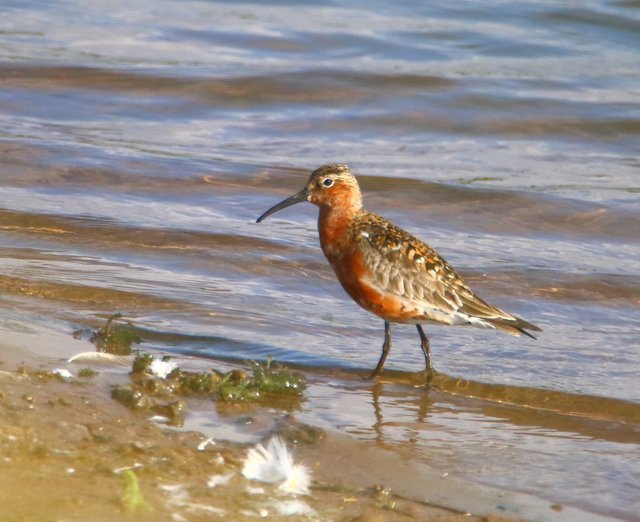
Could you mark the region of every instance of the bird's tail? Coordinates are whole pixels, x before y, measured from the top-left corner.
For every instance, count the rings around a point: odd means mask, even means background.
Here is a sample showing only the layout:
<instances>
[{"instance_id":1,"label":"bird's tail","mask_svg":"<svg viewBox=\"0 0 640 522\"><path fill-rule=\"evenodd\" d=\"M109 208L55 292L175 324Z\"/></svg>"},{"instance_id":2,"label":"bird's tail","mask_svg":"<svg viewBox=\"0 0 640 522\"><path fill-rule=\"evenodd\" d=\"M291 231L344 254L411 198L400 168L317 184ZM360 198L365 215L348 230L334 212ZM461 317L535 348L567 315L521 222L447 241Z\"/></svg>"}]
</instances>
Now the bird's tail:
<instances>
[{"instance_id":1,"label":"bird's tail","mask_svg":"<svg viewBox=\"0 0 640 522\"><path fill-rule=\"evenodd\" d=\"M497 329L518 337L523 334L533 339L537 338L526 330L538 331L542 331L542 329L522 319L512 316L512 318L485 318L484 320L489 323Z\"/></svg>"}]
</instances>

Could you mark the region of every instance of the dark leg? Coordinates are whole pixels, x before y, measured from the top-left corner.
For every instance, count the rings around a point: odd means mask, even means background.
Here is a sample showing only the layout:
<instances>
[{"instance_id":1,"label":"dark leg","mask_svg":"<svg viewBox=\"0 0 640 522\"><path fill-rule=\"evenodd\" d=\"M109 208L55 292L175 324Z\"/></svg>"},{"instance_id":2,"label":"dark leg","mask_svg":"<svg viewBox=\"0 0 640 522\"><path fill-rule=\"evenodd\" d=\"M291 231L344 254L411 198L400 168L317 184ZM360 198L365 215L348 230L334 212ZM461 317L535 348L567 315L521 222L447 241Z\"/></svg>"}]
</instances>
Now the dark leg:
<instances>
[{"instance_id":1,"label":"dark leg","mask_svg":"<svg viewBox=\"0 0 640 522\"><path fill-rule=\"evenodd\" d=\"M385 362L388 354L390 350L391 343L390 334L390 323L385 320L385 336L383 345L382 349L382 353L378 363L375 369L369 377L372 378L378 375L383 368Z\"/></svg>"},{"instance_id":2,"label":"dark leg","mask_svg":"<svg viewBox=\"0 0 640 522\"><path fill-rule=\"evenodd\" d=\"M416 325L421 341L421 348L424 354L427 376L427 382L431 381L433 377L433 372L431 364L430 351L430 343L420 324Z\"/></svg>"}]
</instances>

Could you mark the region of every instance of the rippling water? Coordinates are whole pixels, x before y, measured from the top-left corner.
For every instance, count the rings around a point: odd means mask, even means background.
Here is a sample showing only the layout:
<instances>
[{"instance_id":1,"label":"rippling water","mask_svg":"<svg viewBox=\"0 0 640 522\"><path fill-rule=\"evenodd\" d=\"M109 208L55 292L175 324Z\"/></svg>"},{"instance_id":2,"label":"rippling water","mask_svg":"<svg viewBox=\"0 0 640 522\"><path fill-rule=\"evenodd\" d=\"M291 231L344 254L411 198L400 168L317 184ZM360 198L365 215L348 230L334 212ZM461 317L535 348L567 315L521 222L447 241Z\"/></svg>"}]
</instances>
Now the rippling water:
<instances>
[{"instance_id":1,"label":"rippling water","mask_svg":"<svg viewBox=\"0 0 640 522\"><path fill-rule=\"evenodd\" d=\"M9 1L0 6L0 305L9 314L68 330L120 311L144 332L145 348L217 358L274 358L315 369L321 376L301 414L314 421L383 444L468 477L630 519L640 510L637 492L640 485L640 277L640 2L458 2L454 7L357 1L347 8L331 2L259 4L240 2L133 1L115 7L107 1ZM257 226L254 219L269 206L301 188L309 171L327 162L348 162L359 176L368 206L436 246L484 298L544 328L537 341L470 329L430 327L435 368L446 376L428 392L401 381L384 384L360 383L357 370L369 370L376 364L382 340L382 322L360 310L343 295L318 247L314 207L299 205ZM387 368L409 373L423 364L414 329L398 326Z\"/></svg>"}]
</instances>

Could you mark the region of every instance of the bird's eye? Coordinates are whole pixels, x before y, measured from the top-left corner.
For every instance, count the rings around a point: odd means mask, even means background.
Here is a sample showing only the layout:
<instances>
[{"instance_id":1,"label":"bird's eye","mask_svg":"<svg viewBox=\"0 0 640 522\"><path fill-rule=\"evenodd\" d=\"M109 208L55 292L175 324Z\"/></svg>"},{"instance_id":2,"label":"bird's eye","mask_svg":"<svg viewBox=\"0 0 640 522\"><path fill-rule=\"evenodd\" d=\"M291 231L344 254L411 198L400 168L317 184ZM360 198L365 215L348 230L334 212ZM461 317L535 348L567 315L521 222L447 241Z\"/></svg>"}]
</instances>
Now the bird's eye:
<instances>
[{"instance_id":1,"label":"bird's eye","mask_svg":"<svg viewBox=\"0 0 640 522\"><path fill-rule=\"evenodd\" d=\"M329 187L333 185L333 179L331 178L325 178L322 183L325 187Z\"/></svg>"}]
</instances>

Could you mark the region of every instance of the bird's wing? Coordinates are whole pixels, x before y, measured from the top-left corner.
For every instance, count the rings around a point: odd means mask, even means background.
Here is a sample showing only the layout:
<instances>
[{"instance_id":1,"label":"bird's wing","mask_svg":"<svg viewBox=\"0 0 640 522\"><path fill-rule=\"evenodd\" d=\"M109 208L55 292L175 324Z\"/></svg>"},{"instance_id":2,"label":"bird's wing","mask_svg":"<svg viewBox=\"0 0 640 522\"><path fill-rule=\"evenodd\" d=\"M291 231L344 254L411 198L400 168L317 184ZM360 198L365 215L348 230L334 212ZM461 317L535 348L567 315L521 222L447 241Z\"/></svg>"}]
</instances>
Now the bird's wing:
<instances>
[{"instance_id":1,"label":"bird's wing","mask_svg":"<svg viewBox=\"0 0 640 522\"><path fill-rule=\"evenodd\" d=\"M434 249L388 221L368 212L361 220L355 232L355 239L361 252L370 278L370 284L380 291L387 292L447 315L462 315L484 319L513 321L514 317L490 305L475 295L464 281Z\"/></svg>"}]
</instances>

